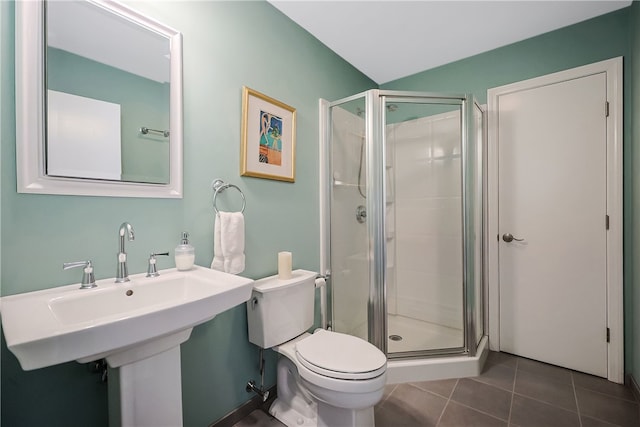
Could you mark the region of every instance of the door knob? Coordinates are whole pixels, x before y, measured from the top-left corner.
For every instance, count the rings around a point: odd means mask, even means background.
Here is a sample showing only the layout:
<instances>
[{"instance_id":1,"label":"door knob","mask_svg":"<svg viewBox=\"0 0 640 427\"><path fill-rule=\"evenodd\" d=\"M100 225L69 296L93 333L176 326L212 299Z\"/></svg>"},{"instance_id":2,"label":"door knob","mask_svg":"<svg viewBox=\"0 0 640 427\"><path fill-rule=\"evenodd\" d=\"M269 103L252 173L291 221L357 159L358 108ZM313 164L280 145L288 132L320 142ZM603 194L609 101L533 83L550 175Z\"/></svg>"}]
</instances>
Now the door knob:
<instances>
[{"instance_id":1,"label":"door knob","mask_svg":"<svg viewBox=\"0 0 640 427\"><path fill-rule=\"evenodd\" d=\"M505 233L507 234L503 234L502 238L505 242L509 243L513 241L522 241L525 239L520 239L516 238L510 233Z\"/></svg>"}]
</instances>

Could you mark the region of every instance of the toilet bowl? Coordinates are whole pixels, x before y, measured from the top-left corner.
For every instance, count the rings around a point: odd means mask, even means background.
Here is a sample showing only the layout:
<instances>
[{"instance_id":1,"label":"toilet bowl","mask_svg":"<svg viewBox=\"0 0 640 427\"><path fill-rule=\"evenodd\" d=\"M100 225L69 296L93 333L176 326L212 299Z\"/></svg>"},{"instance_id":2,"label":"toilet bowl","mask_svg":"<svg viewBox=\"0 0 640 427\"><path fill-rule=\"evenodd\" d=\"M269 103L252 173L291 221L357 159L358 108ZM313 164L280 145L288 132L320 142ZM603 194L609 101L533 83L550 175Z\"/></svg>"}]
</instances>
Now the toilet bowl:
<instances>
[{"instance_id":1,"label":"toilet bowl","mask_svg":"<svg viewBox=\"0 0 640 427\"><path fill-rule=\"evenodd\" d=\"M247 304L250 341L264 348L271 348L280 354L277 371L277 398L270 409L270 413L287 426L330 427L374 426L374 406L382 397L386 380L386 356L373 345L359 338L345 334L319 329L312 334L306 332L313 324L313 306L315 273L302 270L295 270L292 279L280 280L276 276L256 281L252 298Z\"/></svg>"},{"instance_id":2,"label":"toilet bowl","mask_svg":"<svg viewBox=\"0 0 640 427\"><path fill-rule=\"evenodd\" d=\"M271 407L270 413L287 425L296 426L374 426L373 407L382 397L386 379L386 357L376 347L361 339L348 335L319 329L312 334L306 333L284 344L272 348L281 355L278 365L278 398Z\"/></svg>"}]
</instances>

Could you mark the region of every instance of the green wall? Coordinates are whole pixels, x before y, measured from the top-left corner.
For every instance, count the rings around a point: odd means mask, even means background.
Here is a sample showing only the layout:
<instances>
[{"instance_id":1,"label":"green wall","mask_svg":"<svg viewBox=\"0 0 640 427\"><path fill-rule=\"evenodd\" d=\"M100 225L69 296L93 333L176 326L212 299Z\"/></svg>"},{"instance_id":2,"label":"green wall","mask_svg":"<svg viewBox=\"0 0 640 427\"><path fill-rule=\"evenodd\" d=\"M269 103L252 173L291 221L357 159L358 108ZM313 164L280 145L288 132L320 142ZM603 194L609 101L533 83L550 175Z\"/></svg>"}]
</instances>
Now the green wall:
<instances>
[{"instance_id":1,"label":"green wall","mask_svg":"<svg viewBox=\"0 0 640 427\"><path fill-rule=\"evenodd\" d=\"M639 253L640 235L636 236L634 212L640 211L633 207L640 201L638 190L633 190L634 184L640 177L637 166L640 162L640 158L635 149L640 133L637 123L632 135L632 110L640 111L640 97L638 93L638 73L630 70L640 70L640 34L640 15L638 2L634 2L632 6L600 17L455 62L382 85L382 89L395 89L425 91L460 92L473 93L481 103L485 103L487 89L591 63L619 56L624 56L624 224L625 231L624 246L625 338L625 372L634 374L637 380L640 376L640 339L635 338L640 328L640 292L639 288L640 272L636 271L634 253ZM631 95L634 82L636 87L633 102Z\"/></svg>"},{"instance_id":2,"label":"green wall","mask_svg":"<svg viewBox=\"0 0 640 427\"><path fill-rule=\"evenodd\" d=\"M277 272L277 251L292 250L295 268L317 269L319 265L318 146L318 98L338 99L376 86L372 82L266 2L134 2L132 7L183 32L184 110L184 199L176 200L33 195L16 193L13 75L14 3L0 1L2 122L1 167L2 296L80 281L77 271L62 271L61 262L93 259L97 278L115 277L118 226L128 220L135 228L136 240L127 244L130 274L145 271L149 252L175 249L182 230L189 230L198 265L208 266L212 258L213 220L210 183L218 177L241 187L246 197L246 277L257 278ZM239 306L194 329L191 339L182 348L184 426L203 427L223 416L252 397L243 390L248 379L258 380L258 349L247 341L245 307ZM107 389L87 367L74 362L29 372L23 372L2 343L2 422L8 426L107 426ZM245 85L297 108L296 183L239 177L241 89ZM267 385L275 384L275 356L268 355ZM237 204L232 191L221 196L221 203ZM173 259L158 258L159 268L173 267Z\"/></svg>"}]
</instances>

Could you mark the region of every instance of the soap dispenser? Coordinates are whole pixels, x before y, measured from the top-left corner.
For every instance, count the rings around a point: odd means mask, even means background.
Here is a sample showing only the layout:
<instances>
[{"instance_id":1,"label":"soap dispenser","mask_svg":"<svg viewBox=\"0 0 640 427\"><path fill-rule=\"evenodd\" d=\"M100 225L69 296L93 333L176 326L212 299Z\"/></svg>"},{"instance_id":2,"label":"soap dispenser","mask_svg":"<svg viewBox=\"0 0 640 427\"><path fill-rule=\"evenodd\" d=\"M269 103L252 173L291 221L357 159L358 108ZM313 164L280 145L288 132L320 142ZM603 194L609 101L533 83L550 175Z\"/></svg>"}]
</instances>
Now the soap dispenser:
<instances>
[{"instance_id":1,"label":"soap dispenser","mask_svg":"<svg viewBox=\"0 0 640 427\"><path fill-rule=\"evenodd\" d=\"M195 259L195 250L193 246L189 242L188 238L188 234L185 230L182 235L181 243L176 247L175 252L175 262L177 269L182 271L191 269L193 267Z\"/></svg>"}]
</instances>

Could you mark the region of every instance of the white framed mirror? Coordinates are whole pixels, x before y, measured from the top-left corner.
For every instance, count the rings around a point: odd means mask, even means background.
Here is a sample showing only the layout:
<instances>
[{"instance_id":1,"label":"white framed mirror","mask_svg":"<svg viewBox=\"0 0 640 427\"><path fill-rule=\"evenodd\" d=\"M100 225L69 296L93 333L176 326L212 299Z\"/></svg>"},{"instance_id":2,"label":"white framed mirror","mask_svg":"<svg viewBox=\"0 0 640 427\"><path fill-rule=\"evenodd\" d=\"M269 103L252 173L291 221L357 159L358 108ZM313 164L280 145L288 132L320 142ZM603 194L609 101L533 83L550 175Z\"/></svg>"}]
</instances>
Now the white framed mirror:
<instances>
[{"instance_id":1,"label":"white framed mirror","mask_svg":"<svg viewBox=\"0 0 640 427\"><path fill-rule=\"evenodd\" d=\"M24 193L133 197L182 198L182 151L183 147L182 116L182 38L181 33L117 2L106 0L72 1L16 1L16 138L17 192Z\"/></svg>"}]
</instances>

